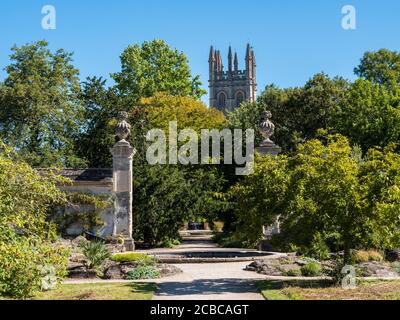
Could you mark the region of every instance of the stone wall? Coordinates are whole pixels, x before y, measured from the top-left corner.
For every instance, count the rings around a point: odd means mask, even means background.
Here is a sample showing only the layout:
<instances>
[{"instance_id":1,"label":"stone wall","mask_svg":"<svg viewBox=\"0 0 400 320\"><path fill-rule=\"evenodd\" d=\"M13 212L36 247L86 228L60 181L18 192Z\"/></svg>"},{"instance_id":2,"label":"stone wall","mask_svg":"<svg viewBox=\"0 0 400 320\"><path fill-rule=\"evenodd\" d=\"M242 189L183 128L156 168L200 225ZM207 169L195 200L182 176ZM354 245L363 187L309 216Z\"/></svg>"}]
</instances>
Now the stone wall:
<instances>
[{"instance_id":1,"label":"stone wall","mask_svg":"<svg viewBox=\"0 0 400 320\"><path fill-rule=\"evenodd\" d=\"M113 186L112 169L63 169L56 173L72 180L72 185L60 185L59 188L68 193L79 193L103 196L108 196L113 197ZM75 221L65 228L63 236L77 236L82 234L86 231L89 231L100 236L105 238L113 234L114 220L114 205L111 205L100 212L100 216L102 221L101 225L96 226L91 230L85 230L83 221ZM77 213L84 214L92 214L94 210L94 205L74 203L74 205L55 208L53 219L62 218L61 215L72 215ZM41 172L45 172L45 170L41 170Z\"/></svg>"}]
</instances>

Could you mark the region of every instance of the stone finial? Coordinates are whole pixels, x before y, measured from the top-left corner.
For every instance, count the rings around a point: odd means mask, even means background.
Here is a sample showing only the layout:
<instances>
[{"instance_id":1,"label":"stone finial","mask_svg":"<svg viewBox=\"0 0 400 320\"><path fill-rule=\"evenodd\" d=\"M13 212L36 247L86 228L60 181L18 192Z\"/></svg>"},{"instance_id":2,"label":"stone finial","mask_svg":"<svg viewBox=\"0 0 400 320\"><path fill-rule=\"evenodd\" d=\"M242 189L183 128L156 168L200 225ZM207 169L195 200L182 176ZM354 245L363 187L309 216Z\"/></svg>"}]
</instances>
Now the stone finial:
<instances>
[{"instance_id":1,"label":"stone finial","mask_svg":"<svg viewBox=\"0 0 400 320\"><path fill-rule=\"evenodd\" d=\"M263 112L263 119L260 125L260 130L262 135L265 139L262 144L273 144L273 143L270 138L274 135L275 130L275 126L270 119L272 118L272 114L270 111L267 111Z\"/></svg>"},{"instance_id":2,"label":"stone finial","mask_svg":"<svg viewBox=\"0 0 400 320\"><path fill-rule=\"evenodd\" d=\"M128 113L126 112L119 112L118 115L118 123L116 126L116 136L121 140L126 140L129 135L130 135L131 131L131 126L127 121L128 117Z\"/></svg>"},{"instance_id":3,"label":"stone finial","mask_svg":"<svg viewBox=\"0 0 400 320\"><path fill-rule=\"evenodd\" d=\"M277 145L270 139L274 134L275 130L275 126L270 119L272 118L272 113L269 111L264 111L263 114L262 121L260 125L260 131L264 139L258 148L256 148L257 152L262 155L270 155L274 156L278 155L281 151L281 148Z\"/></svg>"}]
</instances>

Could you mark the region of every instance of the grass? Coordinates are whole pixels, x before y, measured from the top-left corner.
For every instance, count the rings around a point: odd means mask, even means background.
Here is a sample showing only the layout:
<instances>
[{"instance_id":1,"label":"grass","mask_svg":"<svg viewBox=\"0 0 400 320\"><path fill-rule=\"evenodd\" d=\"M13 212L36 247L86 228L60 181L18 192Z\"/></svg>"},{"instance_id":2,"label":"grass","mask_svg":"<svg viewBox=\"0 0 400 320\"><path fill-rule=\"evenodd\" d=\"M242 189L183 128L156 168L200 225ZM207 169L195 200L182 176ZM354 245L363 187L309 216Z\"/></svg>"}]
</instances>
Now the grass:
<instances>
[{"instance_id":1,"label":"grass","mask_svg":"<svg viewBox=\"0 0 400 320\"><path fill-rule=\"evenodd\" d=\"M151 300L157 288L156 284L150 283L96 283L94 284L67 284L61 285L58 289L40 293L33 298L33 300Z\"/></svg>"},{"instance_id":2,"label":"grass","mask_svg":"<svg viewBox=\"0 0 400 320\"><path fill-rule=\"evenodd\" d=\"M264 280L257 283L258 287L265 299L270 300L400 300L400 281L363 281L358 284L356 289L352 290L347 290L343 289L339 286L332 286L330 282L326 280L320 280L316 281L310 280L290 280L286 281L272 280Z\"/></svg>"},{"instance_id":3,"label":"grass","mask_svg":"<svg viewBox=\"0 0 400 320\"><path fill-rule=\"evenodd\" d=\"M128 253L120 253L114 254L110 259L116 262L137 262L146 265L150 265L155 263L156 262L155 258L145 254L139 253L132 252Z\"/></svg>"}]
</instances>

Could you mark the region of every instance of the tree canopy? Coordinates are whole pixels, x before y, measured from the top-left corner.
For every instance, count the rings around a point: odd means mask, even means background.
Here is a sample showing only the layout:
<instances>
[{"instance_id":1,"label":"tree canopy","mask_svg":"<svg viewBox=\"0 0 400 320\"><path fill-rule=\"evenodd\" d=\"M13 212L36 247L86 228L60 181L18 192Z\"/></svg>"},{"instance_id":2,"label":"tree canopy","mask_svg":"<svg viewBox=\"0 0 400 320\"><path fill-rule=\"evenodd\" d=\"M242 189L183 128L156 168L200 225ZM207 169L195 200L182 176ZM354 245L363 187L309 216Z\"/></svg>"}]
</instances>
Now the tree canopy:
<instances>
[{"instance_id":1,"label":"tree canopy","mask_svg":"<svg viewBox=\"0 0 400 320\"><path fill-rule=\"evenodd\" d=\"M0 88L0 134L5 142L16 150L31 164L35 166L80 166L84 162L75 155L74 141L79 133L83 118L82 107L78 98L80 89L78 71L72 64L72 54L60 49L53 53L49 50L47 41L40 41L19 47L14 46L10 58L12 63L6 67L7 76Z\"/></svg>"},{"instance_id":2,"label":"tree canopy","mask_svg":"<svg viewBox=\"0 0 400 320\"><path fill-rule=\"evenodd\" d=\"M158 92L164 92L172 95L181 96L190 96L199 98L206 92L200 88L201 84L198 76L192 77L188 63L188 59L184 54L175 49L170 48L166 42L162 40L154 40L150 42L144 41L142 45L136 44L132 46L128 46L121 55L121 71L112 75L121 94L133 96L137 100L143 97L148 97L152 96Z\"/></svg>"}]
</instances>

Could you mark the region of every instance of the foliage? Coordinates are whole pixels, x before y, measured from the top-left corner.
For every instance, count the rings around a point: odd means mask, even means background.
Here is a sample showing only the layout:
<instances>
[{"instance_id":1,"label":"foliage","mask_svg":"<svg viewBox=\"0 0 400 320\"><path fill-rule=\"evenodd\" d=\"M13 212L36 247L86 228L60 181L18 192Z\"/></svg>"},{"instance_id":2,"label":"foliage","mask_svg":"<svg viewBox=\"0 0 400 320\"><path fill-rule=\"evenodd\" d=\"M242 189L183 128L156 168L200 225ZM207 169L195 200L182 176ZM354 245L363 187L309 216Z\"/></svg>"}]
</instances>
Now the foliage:
<instances>
[{"instance_id":1,"label":"foliage","mask_svg":"<svg viewBox=\"0 0 400 320\"><path fill-rule=\"evenodd\" d=\"M155 267L151 266L140 266L128 272L127 277L127 279L132 280L149 279L153 279L160 278L161 274L160 273Z\"/></svg>"},{"instance_id":2,"label":"foliage","mask_svg":"<svg viewBox=\"0 0 400 320\"><path fill-rule=\"evenodd\" d=\"M307 277L311 277L318 276L321 274L322 270L321 264L320 264L316 262L310 262L303 266L302 266L300 270L302 275Z\"/></svg>"},{"instance_id":3,"label":"foliage","mask_svg":"<svg viewBox=\"0 0 400 320\"><path fill-rule=\"evenodd\" d=\"M237 202L236 212L240 225L239 231L244 233L252 243L261 239L263 226L267 226L280 214L282 235L287 243L292 243L304 249L313 250L316 246L320 254L326 253L325 248L329 239L335 239L337 249L345 251L344 259L347 263L351 258L351 249L366 246L382 248L393 248L399 245L399 233L398 216L400 200L399 193L400 160L399 155L388 148L384 151L370 150L365 159L360 158L358 152L351 148L347 139L341 135L325 136L322 141L315 140L299 145L297 153L289 159L283 156L272 159L268 157L256 158L256 167L254 175L247 177L231 190Z\"/></svg>"},{"instance_id":4,"label":"foliage","mask_svg":"<svg viewBox=\"0 0 400 320\"><path fill-rule=\"evenodd\" d=\"M136 210L133 223L134 229L135 239L143 239L152 245L156 245L161 243L167 239L175 239L179 238L178 232L185 222L199 216L207 216L218 210L221 204L214 196L214 192L219 190L221 183L221 177L216 169L207 167L201 168L197 168L189 166L157 165L153 166L147 165L134 168L136 178L134 181L134 190L136 190L136 196L134 199L134 206Z\"/></svg>"},{"instance_id":5,"label":"foliage","mask_svg":"<svg viewBox=\"0 0 400 320\"><path fill-rule=\"evenodd\" d=\"M87 260L87 265L88 269L93 269L101 272L104 262L111 257L111 254L103 242L97 241L82 241L79 245L83 253Z\"/></svg>"},{"instance_id":6,"label":"foliage","mask_svg":"<svg viewBox=\"0 0 400 320\"><path fill-rule=\"evenodd\" d=\"M69 252L63 248L54 245L50 241L55 239L55 226L46 220L48 211L53 205L64 203L66 199L65 195L57 188L56 183L68 183L66 179L57 176L51 171L45 176L40 175L26 163L19 160L10 148L0 142L0 295L23 298L29 296L42 289L43 268L54 270L53 278L58 283L66 274L66 269Z\"/></svg>"},{"instance_id":7,"label":"foliage","mask_svg":"<svg viewBox=\"0 0 400 320\"><path fill-rule=\"evenodd\" d=\"M87 160L90 167L95 168L107 168L112 166L112 156L108 149L116 143L115 132L115 119L119 111L129 111L135 103L132 99L128 97L119 96L117 88L114 87L106 88L106 81L101 78L93 77L87 79L82 84L82 88L80 98L84 107L84 116L85 120L82 132L78 137L76 141L76 149L79 156Z\"/></svg>"},{"instance_id":8,"label":"foliage","mask_svg":"<svg viewBox=\"0 0 400 320\"><path fill-rule=\"evenodd\" d=\"M24 162L19 160L13 151L8 147L0 142L0 241L7 241L15 233L40 239L55 238L55 226L46 221L48 210L54 205L66 203L66 196L57 186L57 184L66 184L70 181L57 175L50 170L46 176L39 175L37 171Z\"/></svg>"},{"instance_id":9,"label":"foliage","mask_svg":"<svg viewBox=\"0 0 400 320\"><path fill-rule=\"evenodd\" d=\"M92 231L105 223L103 222L101 215L104 209L114 204L114 198L109 195L95 195L83 192L71 192L66 195L67 203L63 206L64 210L53 210L57 213L50 215L50 220L56 224L58 230L61 234L65 234L67 228L71 226L71 224L78 222L83 229L87 231ZM91 210L83 210L81 206L89 206Z\"/></svg>"},{"instance_id":10,"label":"foliage","mask_svg":"<svg viewBox=\"0 0 400 320\"><path fill-rule=\"evenodd\" d=\"M355 253L355 262L359 263L363 262L374 261L380 262L384 260L382 254L375 250L357 250Z\"/></svg>"},{"instance_id":11,"label":"foliage","mask_svg":"<svg viewBox=\"0 0 400 320\"><path fill-rule=\"evenodd\" d=\"M318 260L326 260L330 258L329 251L330 251L323 237L320 233L316 233L313 238L313 239L310 244L310 246L304 249L304 254L307 256L314 258Z\"/></svg>"},{"instance_id":12,"label":"foliage","mask_svg":"<svg viewBox=\"0 0 400 320\"><path fill-rule=\"evenodd\" d=\"M148 165L146 158L146 151L149 143L145 140L144 133L148 130L155 128L164 129L167 136L169 121L178 121L178 127L188 126L199 133L201 129L214 128L218 129L224 126L225 119L222 113L211 109L207 109L204 104L188 97L175 97L164 94L158 94L153 97L142 99L138 107L131 110L129 122L133 124L131 144L138 150L134 160L134 188L136 195L134 199L135 212L133 225L135 239L141 239L152 245L158 245L179 238L178 232L185 221L191 220L201 217L213 220L224 205L224 200L217 196L223 191L224 179L223 175L216 166L198 165Z\"/></svg>"},{"instance_id":13,"label":"foliage","mask_svg":"<svg viewBox=\"0 0 400 320\"><path fill-rule=\"evenodd\" d=\"M336 115L340 106L340 102L346 98L349 84L342 78L338 77L331 79L326 74L321 73L313 76L303 87L293 88L281 89L274 85L267 86L258 99L256 104L244 104L229 116L232 125L247 128L253 128L257 133L263 110L268 110L272 112L273 117L273 121L276 126L275 134L272 140L282 148L284 152L293 152L298 143L317 137L317 130L322 128L326 130L334 128L335 120ZM261 138L259 135L256 142L257 144Z\"/></svg>"},{"instance_id":14,"label":"foliage","mask_svg":"<svg viewBox=\"0 0 400 320\"><path fill-rule=\"evenodd\" d=\"M285 272L285 274L286 276L291 277L297 277L302 275L302 274L301 270L297 269L292 269Z\"/></svg>"},{"instance_id":15,"label":"foliage","mask_svg":"<svg viewBox=\"0 0 400 320\"><path fill-rule=\"evenodd\" d=\"M356 75L372 82L389 87L394 86L400 84L400 53L395 51L391 51L387 49L381 49L375 52L366 52L362 58L358 67L354 71Z\"/></svg>"},{"instance_id":16,"label":"foliage","mask_svg":"<svg viewBox=\"0 0 400 320\"><path fill-rule=\"evenodd\" d=\"M180 240L175 238L175 239L166 238L161 244L161 247L164 248L172 248L181 244L181 242Z\"/></svg>"},{"instance_id":17,"label":"foliage","mask_svg":"<svg viewBox=\"0 0 400 320\"><path fill-rule=\"evenodd\" d=\"M45 267L50 270L55 281L54 285L60 282L67 274L66 270L68 261L69 251L62 247L53 245L36 239L32 240L15 236L12 240L5 242L0 242L0 296L23 298L29 297L33 295L38 291L47 289L42 282L45 275L43 271Z\"/></svg>"},{"instance_id":18,"label":"foliage","mask_svg":"<svg viewBox=\"0 0 400 320\"><path fill-rule=\"evenodd\" d=\"M399 109L400 96L398 93L387 91L385 87L362 79L354 81L349 90L348 98L342 101L342 106L336 115L335 124L335 130L340 133L347 136L353 143L361 146L364 151L376 146L381 147L385 147L392 143L397 143L400 138L400 107Z\"/></svg>"},{"instance_id":19,"label":"foliage","mask_svg":"<svg viewBox=\"0 0 400 320\"><path fill-rule=\"evenodd\" d=\"M177 121L179 130L190 128L194 130L199 134L201 129L221 129L225 127L226 121L222 112L212 108L208 108L205 104L190 97L169 95L164 93L158 93L151 97L140 99L140 107L148 112L148 120L152 128L157 128L168 132L170 121Z\"/></svg>"},{"instance_id":20,"label":"foliage","mask_svg":"<svg viewBox=\"0 0 400 320\"><path fill-rule=\"evenodd\" d=\"M287 181L288 177L286 173L287 158L283 156L275 158L268 156L264 157L256 156L255 161L255 169L253 174L246 177L244 180L232 187L230 194L233 199L236 215L237 226L238 230L246 235L246 245L253 247L256 246L263 237L263 233L262 226L268 226L272 224L280 213L282 213L286 200L287 187L288 183Z\"/></svg>"},{"instance_id":21,"label":"foliage","mask_svg":"<svg viewBox=\"0 0 400 320\"><path fill-rule=\"evenodd\" d=\"M177 96L190 96L200 98L205 92L200 88L201 84L199 80L199 76L192 77L188 63L187 57L181 52L175 49L170 48L168 44L162 40L154 40L150 42L145 41L141 45L128 46L121 55L121 71L112 75L121 94L131 96L137 100L142 97L147 97L152 96L158 92L165 92Z\"/></svg>"},{"instance_id":22,"label":"foliage","mask_svg":"<svg viewBox=\"0 0 400 320\"><path fill-rule=\"evenodd\" d=\"M114 254L111 258L112 261L119 262L136 262L140 265L152 265L156 262L155 258L145 254L139 253L134 253L130 252L132 253L120 253Z\"/></svg>"},{"instance_id":23,"label":"foliage","mask_svg":"<svg viewBox=\"0 0 400 320\"><path fill-rule=\"evenodd\" d=\"M33 166L82 166L86 164L75 155L74 141L79 132L83 120L82 107L78 98L80 88L78 75L79 71L72 66L72 54L61 49L53 53L49 50L47 41L40 41L19 47L14 46L10 58L12 63L6 67L7 76L0 88L0 134L5 142L17 150L22 157Z\"/></svg>"},{"instance_id":24,"label":"foliage","mask_svg":"<svg viewBox=\"0 0 400 320\"><path fill-rule=\"evenodd\" d=\"M368 231L364 239L364 247L387 249L394 249L400 247L400 228L399 224L400 200L400 154L394 152L394 146L392 145L382 150L374 149L369 150L360 169L360 181L364 188L365 206L365 210L371 218L365 222Z\"/></svg>"}]
</instances>

